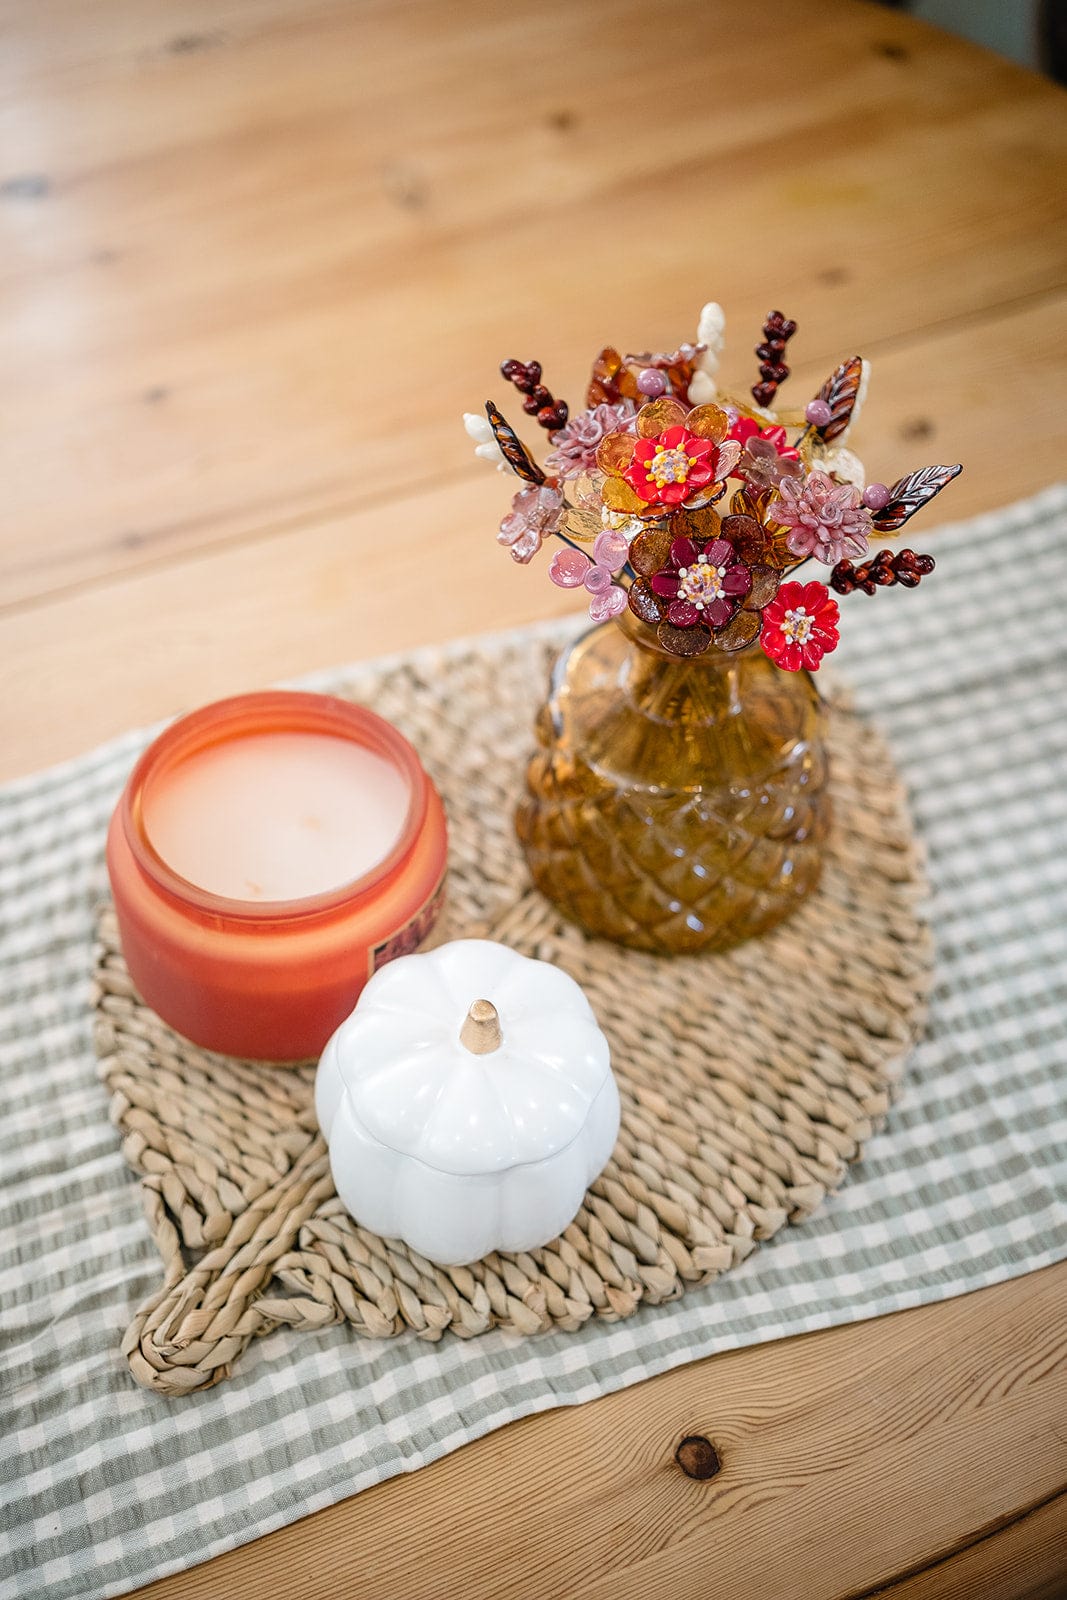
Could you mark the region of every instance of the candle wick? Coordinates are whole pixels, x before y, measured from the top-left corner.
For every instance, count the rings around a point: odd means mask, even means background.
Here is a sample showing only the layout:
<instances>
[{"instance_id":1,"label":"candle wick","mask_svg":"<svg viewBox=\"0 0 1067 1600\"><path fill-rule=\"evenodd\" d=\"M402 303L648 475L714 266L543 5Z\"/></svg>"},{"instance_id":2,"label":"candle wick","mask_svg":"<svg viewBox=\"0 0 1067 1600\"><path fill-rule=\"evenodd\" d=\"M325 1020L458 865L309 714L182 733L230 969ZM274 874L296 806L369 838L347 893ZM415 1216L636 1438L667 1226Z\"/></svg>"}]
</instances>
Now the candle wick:
<instances>
[{"instance_id":1,"label":"candle wick","mask_svg":"<svg viewBox=\"0 0 1067 1600\"><path fill-rule=\"evenodd\" d=\"M500 1047L503 1037L498 1013L495 1006L487 999L477 999L472 1004L460 1030L460 1042L471 1052L478 1055L490 1054Z\"/></svg>"}]
</instances>

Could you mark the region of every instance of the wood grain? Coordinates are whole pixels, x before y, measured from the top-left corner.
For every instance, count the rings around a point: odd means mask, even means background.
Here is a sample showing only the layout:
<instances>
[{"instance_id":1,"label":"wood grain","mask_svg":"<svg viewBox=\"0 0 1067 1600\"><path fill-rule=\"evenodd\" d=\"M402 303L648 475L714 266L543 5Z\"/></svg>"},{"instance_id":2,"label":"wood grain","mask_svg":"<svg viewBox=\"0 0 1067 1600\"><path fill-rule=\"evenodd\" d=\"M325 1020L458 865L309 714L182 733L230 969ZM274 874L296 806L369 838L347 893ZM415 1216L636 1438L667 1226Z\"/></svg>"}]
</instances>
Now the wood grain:
<instances>
[{"instance_id":1,"label":"wood grain","mask_svg":"<svg viewBox=\"0 0 1067 1600\"><path fill-rule=\"evenodd\" d=\"M840 0L767 0L756 21L724 0L536 0L491 7L468 0L97 0L7 0L0 72L0 342L3 515L0 519L0 775L23 772L210 697L368 655L552 614L573 604L538 572L518 571L492 543L508 485L473 464L457 416L504 389L493 373L502 355L540 356L555 392L575 398L597 343L670 343L689 335L702 300L720 298L731 316L727 370L744 384L759 323L774 303L796 318L794 394L859 349L876 372L859 442L880 477L935 459L966 462L942 514L957 518L1033 491L1064 473L1067 127L1063 95L1049 84L886 8ZM270 1593L458 1596L703 1597L1036 1600L1063 1593L1067 1418L1061 1346L1067 1266L956 1301L697 1363L582 1409L531 1419L147 1592L157 1600ZM685 1477L673 1453L687 1433L712 1440L723 1467L705 1482ZM409 575L437 562L428 598L412 605Z\"/></svg>"},{"instance_id":2,"label":"wood grain","mask_svg":"<svg viewBox=\"0 0 1067 1600\"><path fill-rule=\"evenodd\" d=\"M455 418L452 445L461 464L453 478L428 489L320 518L293 521L174 560L163 559L12 608L0 617L0 651L11 691L3 714L12 736L0 745L0 778L40 767L123 730L222 696L335 664L575 610L574 596L549 584L542 565L520 569L496 546L493 535L512 488L500 475L477 462ZM887 482L925 460L965 461L966 471L937 504L955 516L968 515L1019 495L1045 478L1049 464L1067 457L1067 382L1047 327L1067 320L1067 294L1061 292L973 327L948 327L887 351L876 366L856 442ZM435 564L432 604L411 605L409 571L435 561L442 547L451 551L450 562ZM1006 412L1028 416L1008 458L988 448ZM800 393L815 389L825 367L799 362L794 376ZM1030 412L1028 398L1035 384L1058 401ZM910 540L926 549L918 519ZM937 515L928 513L935 546Z\"/></svg>"},{"instance_id":3,"label":"wood grain","mask_svg":"<svg viewBox=\"0 0 1067 1600\"><path fill-rule=\"evenodd\" d=\"M952 1594L936 1573L976 1579L969 1600L986 1600L985 1577L999 1538L1020 1566L996 1577L1004 1598L1040 1593L1031 1583L1055 1576L1059 1515L1054 1499L1064 1479L1065 1442L1055 1420L1067 1400L1067 1331L1062 1314L1067 1265L936 1306L774 1345L730 1352L578 1408L527 1419L412 1475L379 1487L195 1570L138 1591L143 1600L245 1600L299 1572L301 1600L342 1600L357 1572L363 1600L409 1594L413 1573L433 1600L478 1600L534 1590L541 1600L637 1600L659 1595L688 1600L719 1594L734 1600L858 1600L907 1573L902 1597ZM682 1436L708 1436L721 1458L721 1471L705 1482L686 1477L673 1458ZM1025 1350L1016 1337L1021 1312L1029 1332ZM1042 1505L1025 1536L1027 1512L1035 1500Z\"/></svg>"},{"instance_id":4,"label":"wood grain","mask_svg":"<svg viewBox=\"0 0 1067 1600\"><path fill-rule=\"evenodd\" d=\"M871 1600L877 1595L885 1600L1004 1600L1025 1596L1027 1600L1062 1600L1067 1586L1067 1492L1061 1492L1025 1511L1010 1521L998 1521L958 1548L923 1564L920 1568L868 1594ZM866 1600L861 1594L848 1600Z\"/></svg>"},{"instance_id":5,"label":"wood grain","mask_svg":"<svg viewBox=\"0 0 1067 1600\"><path fill-rule=\"evenodd\" d=\"M656 48L634 55L646 8L637 0L571 5L525 0L505 8L416 0L405 5L250 6L189 22L179 6L113 22L106 54L40 76L7 118L5 159L13 175L0 191L3 402L8 537L0 544L0 600L8 603L350 506L384 486L419 487L457 470L456 415L479 403L502 355L538 351L563 393L575 394L601 334L631 343L693 336L699 304L712 293L728 305L743 375L767 304L784 297L802 325L796 351L821 369L861 344L870 356L919 329L1021 301L1063 283L1062 201L1049 172L1067 170L1067 120L1049 118L1047 86L990 57L977 94L969 48L907 27L906 59L886 54L902 24L882 11L838 4L776 6L775 52L789 63L789 90L766 116L738 115L735 85L761 81L763 30L713 27L694 31L688 5L657 6ZM657 107L654 137L627 139L598 105L635 76ZM77 5L45 0L24 23L35 45L76 23ZM618 250L619 230L633 214L665 219L654 248Z\"/></svg>"}]
</instances>

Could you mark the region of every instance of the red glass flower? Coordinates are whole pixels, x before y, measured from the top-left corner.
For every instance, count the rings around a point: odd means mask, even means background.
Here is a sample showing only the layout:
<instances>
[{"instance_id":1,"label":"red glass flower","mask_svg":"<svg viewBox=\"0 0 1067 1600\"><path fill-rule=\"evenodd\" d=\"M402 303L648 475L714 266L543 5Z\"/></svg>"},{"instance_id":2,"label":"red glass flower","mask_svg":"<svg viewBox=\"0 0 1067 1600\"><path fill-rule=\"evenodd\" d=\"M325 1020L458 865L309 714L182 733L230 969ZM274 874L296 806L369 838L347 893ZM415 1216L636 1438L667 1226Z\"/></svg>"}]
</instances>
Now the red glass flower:
<instances>
[{"instance_id":1,"label":"red glass flower","mask_svg":"<svg viewBox=\"0 0 1067 1600\"><path fill-rule=\"evenodd\" d=\"M713 482L716 447L711 440L698 437L679 424L650 439L643 438L636 441L632 460L622 475L645 503L672 508L680 505Z\"/></svg>"},{"instance_id":2,"label":"red glass flower","mask_svg":"<svg viewBox=\"0 0 1067 1600\"><path fill-rule=\"evenodd\" d=\"M777 424L763 426L754 418L740 414L731 426L727 437L737 441L744 447L753 439L765 440L773 444L779 456L792 460L799 460L798 450L788 443L788 437L785 427Z\"/></svg>"},{"instance_id":3,"label":"red glass flower","mask_svg":"<svg viewBox=\"0 0 1067 1600\"><path fill-rule=\"evenodd\" d=\"M728 476L741 452L740 444L726 438L730 420L722 409L711 404L690 409L669 395L646 404L637 414L636 425L607 434L597 449L597 466L605 474L602 495L608 510L645 518L660 518L682 506L694 510L722 497Z\"/></svg>"},{"instance_id":4,"label":"red glass flower","mask_svg":"<svg viewBox=\"0 0 1067 1600\"><path fill-rule=\"evenodd\" d=\"M775 664L787 671L816 670L824 655L834 651L839 641L838 630L839 608L822 583L789 581L781 585L775 598L763 611L760 638L761 647Z\"/></svg>"},{"instance_id":5,"label":"red glass flower","mask_svg":"<svg viewBox=\"0 0 1067 1600\"><path fill-rule=\"evenodd\" d=\"M720 627L730 620L737 608L741 597L748 593L752 580L749 568L737 558L732 545L725 539L714 539L698 544L687 537L673 539L666 564L650 580L652 591L662 599L669 601L667 619L674 627L685 628L703 624L712 628Z\"/></svg>"}]
</instances>

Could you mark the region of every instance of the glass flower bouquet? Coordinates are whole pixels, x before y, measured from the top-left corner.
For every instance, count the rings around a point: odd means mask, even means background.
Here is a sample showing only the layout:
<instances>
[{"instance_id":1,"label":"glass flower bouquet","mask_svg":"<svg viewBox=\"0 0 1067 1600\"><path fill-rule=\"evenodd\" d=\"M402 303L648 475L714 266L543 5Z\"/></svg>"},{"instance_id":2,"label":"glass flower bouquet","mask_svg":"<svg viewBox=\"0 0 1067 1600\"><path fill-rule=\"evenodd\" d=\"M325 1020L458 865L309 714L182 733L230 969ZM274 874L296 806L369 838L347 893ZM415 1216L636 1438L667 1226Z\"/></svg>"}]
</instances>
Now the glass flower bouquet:
<instances>
[{"instance_id":1,"label":"glass flower bouquet","mask_svg":"<svg viewBox=\"0 0 1067 1600\"><path fill-rule=\"evenodd\" d=\"M538 725L542 750L532 763L517 825L536 883L590 931L658 952L720 947L775 925L815 886L829 820L819 703L809 675L838 644L839 594L918 584L935 562L909 549L868 554L873 534L894 534L961 470L959 465L923 467L891 485L870 481L845 441L867 390L867 364L857 355L841 363L800 413L770 409L788 373L784 354L797 326L776 310L767 317L758 347L759 378L746 401L720 394L716 384L725 324L720 306L709 303L700 316L697 340L672 352L625 355L606 347L595 362L582 411L575 415L544 386L540 364L504 361L501 371L523 396L523 408L547 432L552 449L540 467L493 403L464 421L479 454L523 480L497 535L518 563L530 562L548 537L559 541L548 574L558 586L585 589L595 630L564 655ZM795 576L810 561L829 569L826 582Z\"/></svg>"}]
</instances>

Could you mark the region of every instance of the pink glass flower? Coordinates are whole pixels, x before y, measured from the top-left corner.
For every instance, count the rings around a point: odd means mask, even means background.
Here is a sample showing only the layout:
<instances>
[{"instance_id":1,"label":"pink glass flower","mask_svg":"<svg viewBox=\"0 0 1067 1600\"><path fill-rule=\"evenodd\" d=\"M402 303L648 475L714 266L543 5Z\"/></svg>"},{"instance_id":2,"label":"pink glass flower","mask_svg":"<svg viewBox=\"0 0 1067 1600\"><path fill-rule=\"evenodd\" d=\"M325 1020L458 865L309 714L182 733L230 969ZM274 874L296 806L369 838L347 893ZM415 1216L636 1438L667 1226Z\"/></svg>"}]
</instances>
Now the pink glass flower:
<instances>
[{"instance_id":1,"label":"pink glass flower","mask_svg":"<svg viewBox=\"0 0 1067 1600\"><path fill-rule=\"evenodd\" d=\"M518 491L512 500L512 509L502 520L497 538L499 544L509 547L513 560L522 564L528 563L539 550L544 539L558 532L565 499L560 489L547 485L537 487L531 486Z\"/></svg>"},{"instance_id":2,"label":"pink glass flower","mask_svg":"<svg viewBox=\"0 0 1067 1600\"><path fill-rule=\"evenodd\" d=\"M742 456L731 476L750 478L750 472L745 470L746 460L750 465L758 461L771 461L771 453L758 448L750 451L749 446L765 441L773 447L773 456L782 461L799 462L798 450L789 443L785 428L777 424L762 427L755 418L738 415L733 422L727 437L740 443L743 448ZM762 482L757 487L766 486Z\"/></svg>"},{"instance_id":3,"label":"pink glass flower","mask_svg":"<svg viewBox=\"0 0 1067 1600\"><path fill-rule=\"evenodd\" d=\"M761 437L752 437L747 442L736 467L734 475L747 481L750 487L756 490L777 488L785 478L798 478L803 476L803 468L795 451L788 455L779 451L771 440Z\"/></svg>"},{"instance_id":4,"label":"pink glass flower","mask_svg":"<svg viewBox=\"0 0 1067 1600\"><path fill-rule=\"evenodd\" d=\"M605 435L623 429L636 414L636 406L632 400L625 398L615 404L599 404L572 417L565 426L553 435L554 449L546 458L546 468L566 480L596 470L596 450Z\"/></svg>"},{"instance_id":5,"label":"pink glass flower","mask_svg":"<svg viewBox=\"0 0 1067 1600\"><path fill-rule=\"evenodd\" d=\"M556 552L549 568L549 576L556 585L563 588L584 587L590 595L589 614L593 621L600 622L619 614L627 605L626 591L612 582L613 577L626 563L629 547L627 539L613 532L607 531L598 536L594 544L592 557L568 545Z\"/></svg>"},{"instance_id":6,"label":"pink glass flower","mask_svg":"<svg viewBox=\"0 0 1067 1600\"><path fill-rule=\"evenodd\" d=\"M729 621L752 584L750 568L738 559L730 542L724 539L715 539L699 545L690 539L681 536L672 542L667 563L651 577L652 592L670 602L666 618L674 627L685 628L703 624L712 628L719 628Z\"/></svg>"},{"instance_id":7,"label":"pink glass flower","mask_svg":"<svg viewBox=\"0 0 1067 1600\"><path fill-rule=\"evenodd\" d=\"M804 584L792 580L781 585L775 598L763 611L760 638L761 647L774 663L786 671L815 670L824 655L834 650L839 642L838 630L839 608L822 583L814 582Z\"/></svg>"},{"instance_id":8,"label":"pink glass flower","mask_svg":"<svg viewBox=\"0 0 1067 1600\"><path fill-rule=\"evenodd\" d=\"M801 557L813 556L831 566L846 556L866 554L868 547L868 537L873 526L870 511L862 505L860 490L851 483L836 484L826 473L815 470L804 479L785 478L778 484L778 497L768 509L768 517L788 531L786 543L792 553Z\"/></svg>"}]
</instances>

